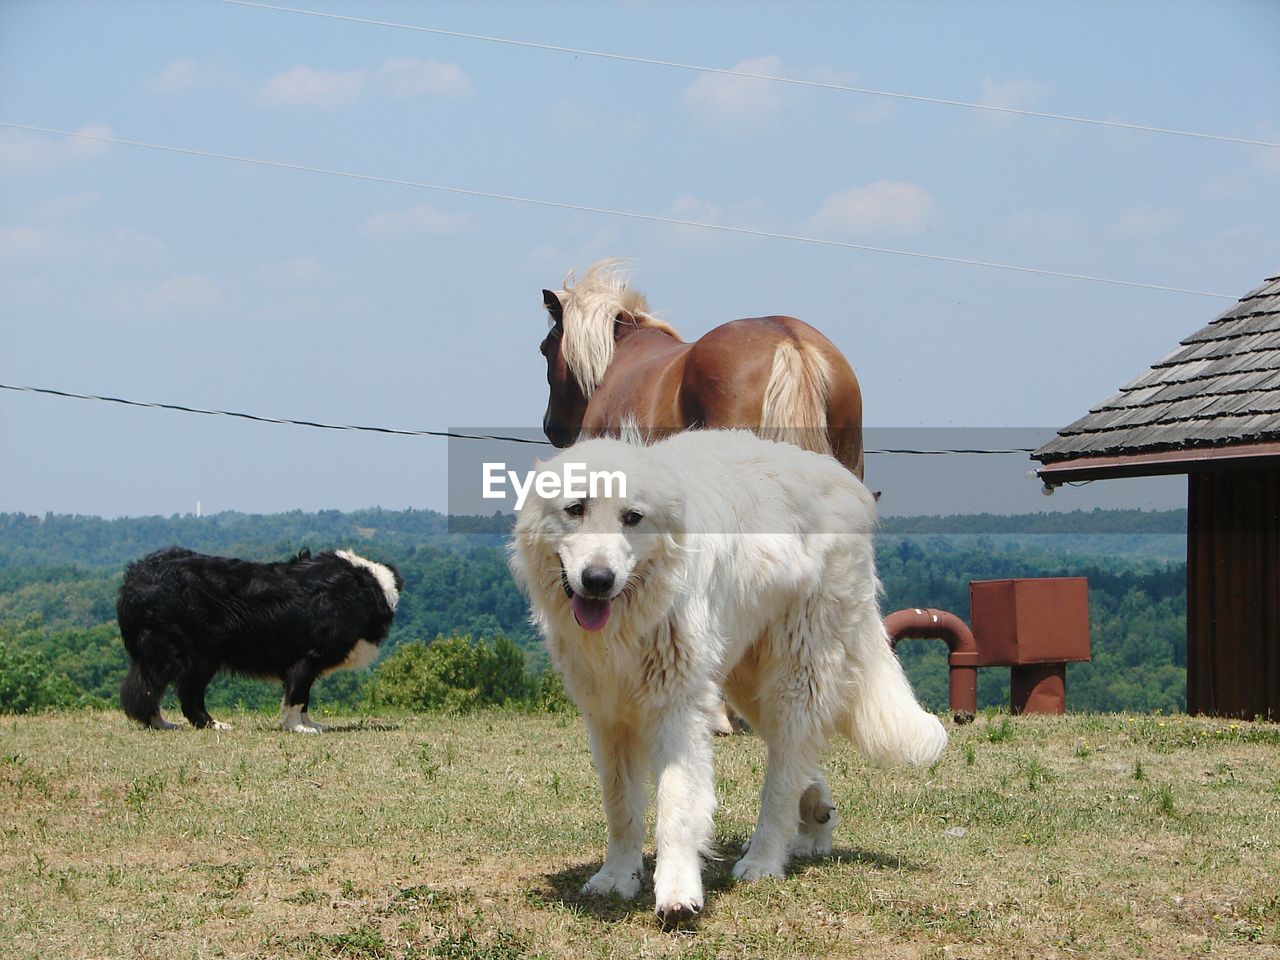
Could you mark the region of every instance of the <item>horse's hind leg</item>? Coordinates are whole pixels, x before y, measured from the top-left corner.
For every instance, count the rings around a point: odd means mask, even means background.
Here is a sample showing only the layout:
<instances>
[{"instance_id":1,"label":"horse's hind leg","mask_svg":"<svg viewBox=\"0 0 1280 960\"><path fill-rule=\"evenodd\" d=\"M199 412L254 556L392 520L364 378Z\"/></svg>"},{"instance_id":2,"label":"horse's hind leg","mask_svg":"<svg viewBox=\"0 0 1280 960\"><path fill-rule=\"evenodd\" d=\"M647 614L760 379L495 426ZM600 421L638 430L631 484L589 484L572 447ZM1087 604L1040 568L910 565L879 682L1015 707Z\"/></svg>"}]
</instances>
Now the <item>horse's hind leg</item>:
<instances>
[{"instance_id":1,"label":"horse's hind leg","mask_svg":"<svg viewBox=\"0 0 1280 960\"><path fill-rule=\"evenodd\" d=\"M799 828L789 847L789 854L800 857L816 857L830 855L832 848L832 836L838 819L829 789L820 775L817 780L809 785L802 794L799 803Z\"/></svg>"}]
</instances>

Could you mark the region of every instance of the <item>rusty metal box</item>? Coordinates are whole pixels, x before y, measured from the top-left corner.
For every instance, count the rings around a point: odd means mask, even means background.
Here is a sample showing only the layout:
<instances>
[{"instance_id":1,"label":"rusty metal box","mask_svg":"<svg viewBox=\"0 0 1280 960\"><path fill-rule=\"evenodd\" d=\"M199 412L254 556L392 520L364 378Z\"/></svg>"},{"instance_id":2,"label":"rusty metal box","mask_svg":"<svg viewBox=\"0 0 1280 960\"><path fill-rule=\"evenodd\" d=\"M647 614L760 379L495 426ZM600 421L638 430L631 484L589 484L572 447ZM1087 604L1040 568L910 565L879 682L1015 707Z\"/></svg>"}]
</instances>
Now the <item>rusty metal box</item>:
<instances>
[{"instance_id":1,"label":"rusty metal box","mask_svg":"<svg viewBox=\"0 0 1280 960\"><path fill-rule=\"evenodd\" d=\"M1030 578L970 582L970 620L978 651L978 666L1004 666L1090 660L1090 644L1086 577Z\"/></svg>"}]
</instances>

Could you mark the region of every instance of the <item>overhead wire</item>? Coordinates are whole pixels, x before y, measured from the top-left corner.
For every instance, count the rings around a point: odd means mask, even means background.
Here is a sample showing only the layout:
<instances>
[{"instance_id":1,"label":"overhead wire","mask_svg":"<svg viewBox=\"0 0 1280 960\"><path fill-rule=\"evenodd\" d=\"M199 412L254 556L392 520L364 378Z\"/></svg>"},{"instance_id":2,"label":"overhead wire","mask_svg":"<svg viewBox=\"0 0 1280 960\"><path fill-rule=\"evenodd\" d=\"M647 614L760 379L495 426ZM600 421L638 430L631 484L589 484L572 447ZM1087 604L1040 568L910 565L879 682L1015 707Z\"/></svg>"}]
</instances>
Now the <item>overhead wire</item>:
<instances>
[{"instance_id":1,"label":"overhead wire","mask_svg":"<svg viewBox=\"0 0 1280 960\"><path fill-rule=\"evenodd\" d=\"M225 417L271 424L296 426L327 430L365 432L414 437L428 437L464 440L508 442L551 447L550 441L502 434L476 433L445 430L405 429L377 426L327 423L313 420L267 416L237 411L197 407L184 404L137 400L111 396L76 392L53 388L0 383L1 390L117 404L131 407L157 409L190 414ZM893 448L865 450L865 454L888 455L932 455L963 454L982 455L1031 453L1034 448L982 448L920 449Z\"/></svg>"},{"instance_id":2,"label":"overhead wire","mask_svg":"<svg viewBox=\"0 0 1280 960\"><path fill-rule=\"evenodd\" d=\"M587 57L836 91L1059 121L1221 142L1280 148L1280 142L1123 121L1064 114L948 98L936 97L815 80L733 69L604 51L576 48L548 43L457 31L434 27L257 2L253 0L217 0L228 5L358 24L411 31L427 34Z\"/></svg>"},{"instance_id":3,"label":"overhead wire","mask_svg":"<svg viewBox=\"0 0 1280 960\"><path fill-rule=\"evenodd\" d=\"M955 256L934 254L810 236L769 231L547 199L530 197L336 169L285 161L273 160L78 131L70 131L4 120L0 120L0 127L150 150L292 171L531 205L778 240L1038 275L1227 300L1238 299L1230 294Z\"/></svg>"},{"instance_id":4,"label":"overhead wire","mask_svg":"<svg viewBox=\"0 0 1280 960\"><path fill-rule=\"evenodd\" d=\"M1084 281L1231 300L1236 298L1229 294L893 248L734 226L411 180L74 131L70 131L0 120L0 127L292 171L422 189L475 197L766 238ZM217 0L229 5L553 52L769 82L1083 124L1230 143L1280 148L1280 142L1033 110L725 68L465 32L242 0ZM370 432L392 435L509 442L549 446L549 441L497 434L481 434L442 430L415 430L275 417L232 411L0 383L0 389L203 415L330 430ZM866 449L868 455L1025 455L1035 448Z\"/></svg>"},{"instance_id":5,"label":"overhead wire","mask_svg":"<svg viewBox=\"0 0 1280 960\"><path fill-rule=\"evenodd\" d=\"M297 426L328 430L370 432L393 435L510 442L538 445L550 445L548 441L504 435L463 433L455 431L401 429L388 427L329 423L310 420L266 416L236 411L202 408L182 404L136 400L110 396L81 393L51 388L0 383L0 389L68 398L106 402L134 407L160 409L184 413L234 418L265 423Z\"/></svg>"}]
</instances>

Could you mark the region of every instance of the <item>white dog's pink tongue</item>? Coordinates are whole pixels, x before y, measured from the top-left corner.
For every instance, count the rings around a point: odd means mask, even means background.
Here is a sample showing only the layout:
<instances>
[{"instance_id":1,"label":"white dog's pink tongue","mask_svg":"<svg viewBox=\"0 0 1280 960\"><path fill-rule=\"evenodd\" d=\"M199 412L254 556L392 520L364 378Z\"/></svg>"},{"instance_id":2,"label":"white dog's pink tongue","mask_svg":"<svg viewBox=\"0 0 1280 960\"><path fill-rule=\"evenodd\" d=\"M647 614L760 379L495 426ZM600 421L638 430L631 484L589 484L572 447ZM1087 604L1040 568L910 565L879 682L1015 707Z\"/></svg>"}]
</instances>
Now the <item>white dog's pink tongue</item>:
<instances>
[{"instance_id":1,"label":"white dog's pink tongue","mask_svg":"<svg viewBox=\"0 0 1280 960\"><path fill-rule=\"evenodd\" d=\"M571 600L571 607L578 624L584 629L591 632L598 631L604 627L610 618L612 604L610 599L595 599L583 597L575 593Z\"/></svg>"}]
</instances>

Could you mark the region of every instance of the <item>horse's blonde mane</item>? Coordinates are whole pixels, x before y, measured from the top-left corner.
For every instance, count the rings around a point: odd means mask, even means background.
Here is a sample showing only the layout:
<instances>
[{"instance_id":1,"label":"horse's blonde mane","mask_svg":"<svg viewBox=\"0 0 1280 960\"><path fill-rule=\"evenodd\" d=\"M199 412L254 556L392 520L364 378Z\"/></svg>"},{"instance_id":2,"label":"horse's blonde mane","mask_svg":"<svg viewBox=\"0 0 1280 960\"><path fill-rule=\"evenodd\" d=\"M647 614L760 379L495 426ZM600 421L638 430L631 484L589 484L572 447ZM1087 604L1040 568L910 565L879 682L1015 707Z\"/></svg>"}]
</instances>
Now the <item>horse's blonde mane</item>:
<instances>
[{"instance_id":1,"label":"horse's blonde mane","mask_svg":"<svg viewBox=\"0 0 1280 960\"><path fill-rule=\"evenodd\" d=\"M614 325L619 313L625 311L639 327L659 329L680 340L676 330L652 314L644 295L629 286L629 273L623 268L623 258L608 258L591 265L581 279L575 283L572 271L565 279L563 290L556 292L562 306L563 320L562 356L587 398L598 387L614 355L615 343Z\"/></svg>"}]
</instances>

